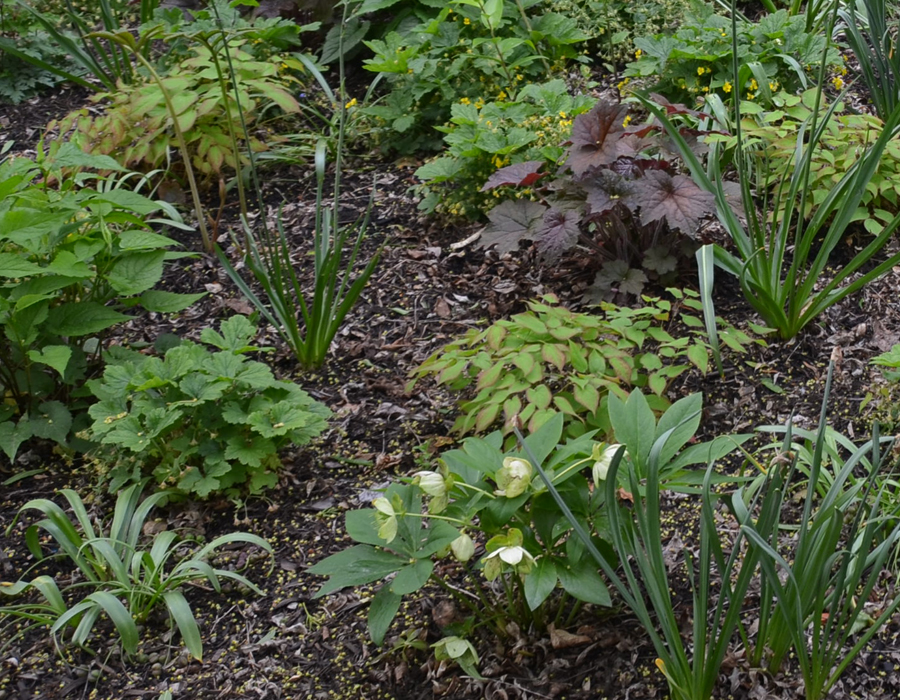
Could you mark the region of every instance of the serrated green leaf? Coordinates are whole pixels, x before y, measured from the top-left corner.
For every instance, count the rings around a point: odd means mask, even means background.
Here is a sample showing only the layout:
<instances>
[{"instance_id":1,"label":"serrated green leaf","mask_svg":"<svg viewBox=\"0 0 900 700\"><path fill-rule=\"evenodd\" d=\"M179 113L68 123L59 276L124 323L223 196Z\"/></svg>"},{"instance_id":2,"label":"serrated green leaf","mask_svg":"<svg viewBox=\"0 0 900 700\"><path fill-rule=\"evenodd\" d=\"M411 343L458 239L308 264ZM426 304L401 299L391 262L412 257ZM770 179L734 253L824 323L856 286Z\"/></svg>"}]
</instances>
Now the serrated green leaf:
<instances>
[{"instance_id":1,"label":"serrated green leaf","mask_svg":"<svg viewBox=\"0 0 900 700\"><path fill-rule=\"evenodd\" d=\"M117 260L108 274L107 279L115 291L122 295L129 296L139 294L148 290L157 284L162 277L165 252L161 250L130 253L125 255Z\"/></svg>"},{"instance_id":2,"label":"serrated green leaf","mask_svg":"<svg viewBox=\"0 0 900 700\"><path fill-rule=\"evenodd\" d=\"M160 313L175 313L184 310L192 305L207 294L207 292L191 294L185 294L153 289L148 289L142 293L138 299L142 307L149 311Z\"/></svg>"}]
</instances>

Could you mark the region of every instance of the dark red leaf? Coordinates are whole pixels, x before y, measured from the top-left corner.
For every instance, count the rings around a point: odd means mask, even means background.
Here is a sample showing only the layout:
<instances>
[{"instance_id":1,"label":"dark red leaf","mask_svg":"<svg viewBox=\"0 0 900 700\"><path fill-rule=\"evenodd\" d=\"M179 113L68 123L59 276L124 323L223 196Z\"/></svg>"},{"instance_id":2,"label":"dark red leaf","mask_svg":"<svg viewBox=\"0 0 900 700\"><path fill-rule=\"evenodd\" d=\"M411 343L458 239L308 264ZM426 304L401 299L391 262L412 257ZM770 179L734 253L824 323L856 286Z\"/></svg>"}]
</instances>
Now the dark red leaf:
<instances>
[{"instance_id":1,"label":"dark red leaf","mask_svg":"<svg viewBox=\"0 0 900 700\"><path fill-rule=\"evenodd\" d=\"M586 201L593 216L611 211L621 204L627 205L630 196L634 188L634 184L617 172L610 170L601 170L590 181L583 183L586 194Z\"/></svg>"},{"instance_id":2,"label":"dark red leaf","mask_svg":"<svg viewBox=\"0 0 900 700\"><path fill-rule=\"evenodd\" d=\"M703 118L708 119L710 115L704 113L699 111L688 108L686 105L678 103L672 103L665 97L657 93L651 93L650 98L665 109L667 116L672 114L685 115L689 115L698 118Z\"/></svg>"},{"instance_id":3,"label":"dark red leaf","mask_svg":"<svg viewBox=\"0 0 900 700\"><path fill-rule=\"evenodd\" d=\"M648 171L637 183L631 199L632 204L640 207L641 222L645 224L664 219L672 229L677 228L690 235L696 232L701 217L714 211L715 199L712 194L701 189L688 177L681 175L672 176L663 171Z\"/></svg>"},{"instance_id":4,"label":"dark red leaf","mask_svg":"<svg viewBox=\"0 0 900 700\"><path fill-rule=\"evenodd\" d=\"M483 232L479 246L487 248L495 245L498 252L504 254L517 250L520 242L524 240L534 240L539 227L541 226L546 207L538 203L524 200L508 200L501 203L488 213L489 223Z\"/></svg>"},{"instance_id":5,"label":"dark red leaf","mask_svg":"<svg viewBox=\"0 0 900 700\"><path fill-rule=\"evenodd\" d=\"M538 249L543 259L550 262L557 260L562 254L575 245L580 234L579 224L581 217L580 212L572 210L563 210L552 208L544 213L542 225L538 231L537 240Z\"/></svg>"},{"instance_id":6,"label":"dark red leaf","mask_svg":"<svg viewBox=\"0 0 900 700\"><path fill-rule=\"evenodd\" d=\"M612 163L621 155L633 150L633 144L630 148L621 143L622 136L626 135L624 121L629 109L623 105L602 101L597 103L589 112L576 117L573 124L571 144L566 164L577 178L583 175L588 169Z\"/></svg>"},{"instance_id":7,"label":"dark red leaf","mask_svg":"<svg viewBox=\"0 0 900 700\"><path fill-rule=\"evenodd\" d=\"M543 165L545 161L529 161L521 163L513 164L502 168L493 173L480 191L488 191L497 187L504 186L529 187L546 174L538 172Z\"/></svg>"}]
</instances>

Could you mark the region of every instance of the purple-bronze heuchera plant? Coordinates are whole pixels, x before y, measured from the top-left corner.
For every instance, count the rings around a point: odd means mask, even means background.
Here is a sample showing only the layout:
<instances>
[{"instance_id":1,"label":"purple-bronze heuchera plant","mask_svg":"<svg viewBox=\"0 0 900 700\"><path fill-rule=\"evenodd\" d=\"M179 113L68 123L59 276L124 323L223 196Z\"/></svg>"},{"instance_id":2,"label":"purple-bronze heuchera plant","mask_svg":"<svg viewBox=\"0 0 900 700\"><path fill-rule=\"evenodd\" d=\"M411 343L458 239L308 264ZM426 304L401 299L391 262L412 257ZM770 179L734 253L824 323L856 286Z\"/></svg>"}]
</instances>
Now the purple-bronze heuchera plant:
<instances>
[{"instance_id":1,"label":"purple-bronze heuchera plant","mask_svg":"<svg viewBox=\"0 0 900 700\"><path fill-rule=\"evenodd\" d=\"M505 253L517 250L521 241L533 241L544 262L553 262L578 245L597 257L601 265L586 299L596 302L623 294L639 295L648 281L671 282L681 254L691 252L703 217L715 211L715 198L680 171L680 160L670 153L668 137L657 122L630 127L631 116L627 105L601 101L589 112L578 116L574 121L565 161L552 179L543 171L544 161L530 161L507 166L494 173L482 189L486 191L501 187L519 188L519 197L500 202L488 215L490 222L483 233L481 244ZM699 118L705 115L655 96L669 114ZM700 131L684 127L681 134L699 150L704 147L696 138ZM683 236L672 235L677 229Z\"/></svg>"}]
</instances>

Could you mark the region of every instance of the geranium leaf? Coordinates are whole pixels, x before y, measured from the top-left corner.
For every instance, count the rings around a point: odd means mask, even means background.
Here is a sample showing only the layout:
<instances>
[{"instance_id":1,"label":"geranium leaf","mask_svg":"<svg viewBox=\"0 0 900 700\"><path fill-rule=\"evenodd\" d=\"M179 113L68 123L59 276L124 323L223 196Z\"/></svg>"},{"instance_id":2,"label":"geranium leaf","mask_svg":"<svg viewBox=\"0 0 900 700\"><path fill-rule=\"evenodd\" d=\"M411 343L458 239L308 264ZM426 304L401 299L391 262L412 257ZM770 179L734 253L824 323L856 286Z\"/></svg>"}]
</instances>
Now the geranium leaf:
<instances>
[{"instance_id":1,"label":"geranium leaf","mask_svg":"<svg viewBox=\"0 0 900 700\"><path fill-rule=\"evenodd\" d=\"M642 263L644 268L654 271L661 275L675 270L677 265L677 259L672 253L669 247L665 245L656 245L647 249Z\"/></svg>"},{"instance_id":2,"label":"geranium leaf","mask_svg":"<svg viewBox=\"0 0 900 700\"><path fill-rule=\"evenodd\" d=\"M577 116L574 120L571 139L572 143L566 164L577 178L583 175L588 169L613 163L620 155L624 155L620 138L626 134L624 122L629 109L624 105L601 101L588 112Z\"/></svg>"},{"instance_id":3,"label":"geranium leaf","mask_svg":"<svg viewBox=\"0 0 900 700\"><path fill-rule=\"evenodd\" d=\"M545 163L541 161L529 161L513 164L502 168L493 173L480 191L488 191L497 187L504 186L529 187L546 174L538 172Z\"/></svg>"},{"instance_id":4,"label":"geranium leaf","mask_svg":"<svg viewBox=\"0 0 900 700\"><path fill-rule=\"evenodd\" d=\"M585 184L586 198L591 214L598 215L611 211L620 204L626 204L634 188L633 184L620 174L609 169L605 169L598 172L595 178Z\"/></svg>"},{"instance_id":5,"label":"geranium leaf","mask_svg":"<svg viewBox=\"0 0 900 700\"><path fill-rule=\"evenodd\" d=\"M544 213L542 225L539 230L538 237L538 249L543 259L551 262L556 260L576 243L580 234L579 222L581 218L580 214L576 211L552 208Z\"/></svg>"},{"instance_id":6,"label":"geranium leaf","mask_svg":"<svg viewBox=\"0 0 900 700\"><path fill-rule=\"evenodd\" d=\"M530 200L508 200L503 202L489 212L488 217L490 222L484 231L481 238L481 247L487 247L496 246L498 253L503 254L515 251L522 240L534 240L542 223L546 207Z\"/></svg>"},{"instance_id":7,"label":"geranium leaf","mask_svg":"<svg viewBox=\"0 0 900 700\"><path fill-rule=\"evenodd\" d=\"M640 218L644 225L664 219L670 227L689 234L695 232L699 224L699 219L714 210L715 200L712 194L701 189L688 177L681 175L672 176L662 171L647 171L635 189L632 198L633 204L640 207Z\"/></svg>"}]
</instances>

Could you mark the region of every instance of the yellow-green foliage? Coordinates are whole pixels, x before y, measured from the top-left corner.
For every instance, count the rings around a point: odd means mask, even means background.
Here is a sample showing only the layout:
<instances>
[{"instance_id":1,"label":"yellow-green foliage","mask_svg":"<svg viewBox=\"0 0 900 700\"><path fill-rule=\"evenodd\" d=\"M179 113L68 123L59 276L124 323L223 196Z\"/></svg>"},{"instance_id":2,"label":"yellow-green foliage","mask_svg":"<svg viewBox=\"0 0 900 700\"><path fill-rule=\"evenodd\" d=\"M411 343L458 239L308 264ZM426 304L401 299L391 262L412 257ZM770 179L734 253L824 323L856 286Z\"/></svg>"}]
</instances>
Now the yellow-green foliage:
<instances>
[{"instance_id":1,"label":"yellow-green foliage","mask_svg":"<svg viewBox=\"0 0 900 700\"><path fill-rule=\"evenodd\" d=\"M130 85L120 85L116 92L99 95L96 100L108 99L110 103L104 114L94 117L88 109L76 110L61 121L60 134L72 131L70 139L86 152L113 156L125 167L144 170L165 167L171 150L178 147L174 125L175 118L184 136L194 168L211 179L219 177L224 169L236 170L248 146L256 152L265 150L266 144L258 137L261 117L274 107L278 113L298 113L300 108L289 87L296 80L283 73L286 67L301 68L294 59L283 57L273 61L257 61L243 50L241 41L234 41L229 48L236 81L231 80L224 56L214 57L204 46L193 48L194 56L182 60L161 80L174 108L174 120L159 84L152 79ZM252 127L249 140L245 140L241 119L241 111L247 127ZM236 159L232 141L232 132L236 137L240 153ZM223 77L225 90L219 80L219 70Z\"/></svg>"},{"instance_id":2,"label":"yellow-green foliage","mask_svg":"<svg viewBox=\"0 0 900 700\"><path fill-rule=\"evenodd\" d=\"M777 109L769 112L750 102L742 102L742 111L747 115L742 121L743 138L754 157L762 185L770 189L776 197L781 179L793 171L793 161L800 127L812 114L815 97L815 89L798 96L781 93L773 96ZM833 187L850 169L866 149L876 141L881 132L883 122L874 115L849 113L841 102L836 108L834 116L828 123L813 157L804 214L808 218L825 199ZM855 219L862 220L869 231L876 233L897 213L900 194L900 141L895 137L886 147L877 169L868 184ZM731 148L735 140L733 136L711 135L706 141L719 140ZM786 196L789 183L785 183L782 194ZM820 114L827 108L823 98Z\"/></svg>"}]
</instances>

